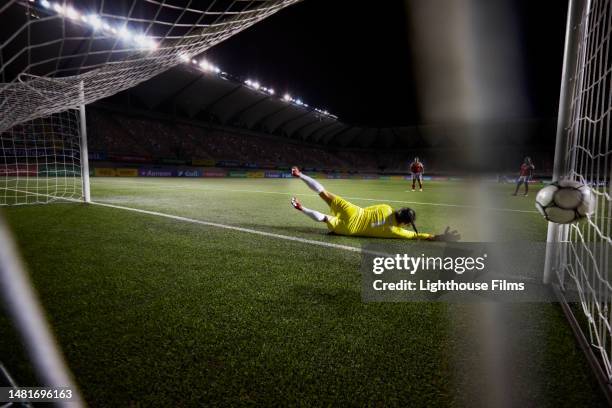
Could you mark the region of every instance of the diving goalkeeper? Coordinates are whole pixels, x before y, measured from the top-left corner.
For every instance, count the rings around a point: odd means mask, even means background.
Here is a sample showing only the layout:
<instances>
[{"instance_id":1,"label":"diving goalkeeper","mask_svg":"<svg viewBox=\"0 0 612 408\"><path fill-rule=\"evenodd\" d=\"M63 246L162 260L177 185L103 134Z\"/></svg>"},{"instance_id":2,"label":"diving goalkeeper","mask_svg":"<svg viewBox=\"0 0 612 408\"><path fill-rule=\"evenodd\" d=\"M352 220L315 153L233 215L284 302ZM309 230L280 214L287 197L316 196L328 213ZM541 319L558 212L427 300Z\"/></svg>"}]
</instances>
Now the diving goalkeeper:
<instances>
[{"instance_id":1,"label":"diving goalkeeper","mask_svg":"<svg viewBox=\"0 0 612 408\"><path fill-rule=\"evenodd\" d=\"M460 235L455 231L451 231L448 226L444 233L439 235L424 233L419 233L415 225L416 216L415 211L409 208L404 208L394 211L390 205L382 204L362 208L351 203L338 196L327 191L320 183L304 174L296 167L292 167L292 176L297 177L306 183L309 188L317 193L330 207L332 215L327 215L303 206L296 197L292 197L291 203L294 208L302 212L315 221L326 223L329 230L335 234L342 235L389 238L418 239L427 240L454 241L460 240ZM410 231L402 227L410 224L415 231Z\"/></svg>"}]
</instances>

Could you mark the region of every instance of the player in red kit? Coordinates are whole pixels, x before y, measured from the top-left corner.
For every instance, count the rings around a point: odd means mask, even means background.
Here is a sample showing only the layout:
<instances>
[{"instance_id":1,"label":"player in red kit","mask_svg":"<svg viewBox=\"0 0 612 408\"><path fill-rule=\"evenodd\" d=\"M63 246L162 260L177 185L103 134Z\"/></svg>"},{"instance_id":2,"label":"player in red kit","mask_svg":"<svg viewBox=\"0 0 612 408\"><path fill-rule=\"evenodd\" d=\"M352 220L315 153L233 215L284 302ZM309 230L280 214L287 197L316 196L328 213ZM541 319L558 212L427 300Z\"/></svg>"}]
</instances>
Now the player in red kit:
<instances>
[{"instance_id":1,"label":"player in red kit","mask_svg":"<svg viewBox=\"0 0 612 408\"><path fill-rule=\"evenodd\" d=\"M424 169L424 165L420 162L418 157L415 157L413 162L411 163L410 170L412 174L412 191L415 191L416 182L418 181L420 191L423 191L422 186L422 176Z\"/></svg>"},{"instance_id":2,"label":"player in red kit","mask_svg":"<svg viewBox=\"0 0 612 408\"><path fill-rule=\"evenodd\" d=\"M521 164L520 168L519 177L516 186L516 188L513 194L515 196L517 195L521 184L525 183L525 191L524 196L528 196L528 185L531 178L533 174L535 167L532 163L530 157L525 157L523 164Z\"/></svg>"}]
</instances>

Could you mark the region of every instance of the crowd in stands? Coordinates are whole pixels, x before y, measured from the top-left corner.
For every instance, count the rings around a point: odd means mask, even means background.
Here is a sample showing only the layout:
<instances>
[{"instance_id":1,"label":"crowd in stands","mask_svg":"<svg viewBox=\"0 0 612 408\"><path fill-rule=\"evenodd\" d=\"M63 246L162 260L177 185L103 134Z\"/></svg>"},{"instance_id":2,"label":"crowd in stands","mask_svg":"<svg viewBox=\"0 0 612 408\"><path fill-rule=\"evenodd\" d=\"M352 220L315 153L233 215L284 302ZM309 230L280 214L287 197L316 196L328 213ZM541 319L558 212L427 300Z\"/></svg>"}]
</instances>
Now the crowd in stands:
<instances>
[{"instance_id":1,"label":"crowd in stands","mask_svg":"<svg viewBox=\"0 0 612 408\"><path fill-rule=\"evenodd\" d=\"M272 136L254 134L247 132L236 132L218 127L201 126L184 122L171 122L141 117L130 116L120 113L95 108L88 110L88 127L90 151L102 151L112 154L126 156L142 156L154 159L158 158L182 160L188 162L193 159L235 162L246 164L256 164L265 168L277 166L289 166L295 164L320 170L397 173L407 173L414 155L420 155L427 172L453 173L460 165L462 154L444 153L413 153L350 149L330 149ZM533 155L537 170L552 166L552 158ZM520 161L514 166L515 157L504 165L509 169L520 166Z\"/></svg>"},{"instance_id":2,"label":"crowd in stands","mask_svg":"<svg viewBox=\"0 0 612 408\"><path fill-rule=\"evenodd\" d=\"M351 169L363 162L363 158L333 154L323 148L287 142L273 137L261 137L244 134L236 134L214 128L209 128L183 123L169 123L143 118L137 118L101 110L89 109L88 116L90 150L99 150L121 155L137 155L155 158L186 159L212 159L220 161L235 161L245 163L255 163L263 165L289 165L296 163L310 167L336 169ZM372 162L371 170L376 170L376 165Z\"/></svg>"}]
</instances>

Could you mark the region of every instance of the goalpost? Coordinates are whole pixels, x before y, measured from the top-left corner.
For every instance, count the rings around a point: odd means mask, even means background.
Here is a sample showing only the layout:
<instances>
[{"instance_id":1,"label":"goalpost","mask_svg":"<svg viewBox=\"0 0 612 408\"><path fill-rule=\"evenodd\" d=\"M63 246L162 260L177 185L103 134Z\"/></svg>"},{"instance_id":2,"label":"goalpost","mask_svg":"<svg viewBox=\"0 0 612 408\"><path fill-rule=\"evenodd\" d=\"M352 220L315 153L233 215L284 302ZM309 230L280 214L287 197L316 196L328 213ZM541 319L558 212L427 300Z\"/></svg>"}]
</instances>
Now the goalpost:
<instances>
[{"instance_id":1,"label":"goalpost","mask_svg":"<svg viewBox=\"0 0 612 408\"><path fill-rule=\"evenodd\" d=\"M612 0L569 0L568 13L553 180L568 178L588 185L596 197L596 208L593 214L579 224L561 225L549 223L544 281L553 285L572 327L601 383L608 391L612 390L612 307L612 143L611 139L612 91Z\"/></svg>"},{"instance_id":2,"label":"goalpost","mask_svg":"<svg viewBox=\"0 0 612 408\"><path fill-rule=\"evenodd\" d=\"M188 63L207 49L299 0L132 0L117 2L98 0L9 0L0 4L0 172L0 206L47 203L59 200L90 202L85 105L130 88L179 64Z\"/></svg>"}]
</instances>

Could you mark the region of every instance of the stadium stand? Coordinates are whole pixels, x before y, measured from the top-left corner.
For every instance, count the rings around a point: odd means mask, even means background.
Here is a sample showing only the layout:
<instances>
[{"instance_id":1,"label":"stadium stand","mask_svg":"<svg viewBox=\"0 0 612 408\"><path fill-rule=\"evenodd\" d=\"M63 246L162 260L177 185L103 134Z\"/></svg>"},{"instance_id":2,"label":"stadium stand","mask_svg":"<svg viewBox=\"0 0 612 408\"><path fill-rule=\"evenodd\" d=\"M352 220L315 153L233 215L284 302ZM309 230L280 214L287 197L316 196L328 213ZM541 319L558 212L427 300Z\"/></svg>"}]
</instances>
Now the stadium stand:
<instances>
[{"instance_id":1,"label":"stadium stand","mask_svg":"<svg viewBox=\"0 0 612 408\"><path fill-rule=\"evenodd\" d=\"M90 151L101 152L105 160L123 164L148 162L153 163L195 164L204 162L208 166L217 166L238 168L285 169L294 164L320 171L331 172L393 174L409 174L409 163L415 155L421 157L425 164L427 175L454 175L471 170L463 168L459 158L464 157L461 146L441 147L430 126L424 132L417 128L403 131L413 135L416 140L410 148L369 148L330 146L212 122L165 116L158 113L102 105L88 108ZM501 159L499 169L492 171L512 174L524 155L533 156L538 174L548 174L552 166L552 158L549 153L540 153L537 144L530 148L516 148L511 138L492 148Z\"/></svg>"}]
</instances>

